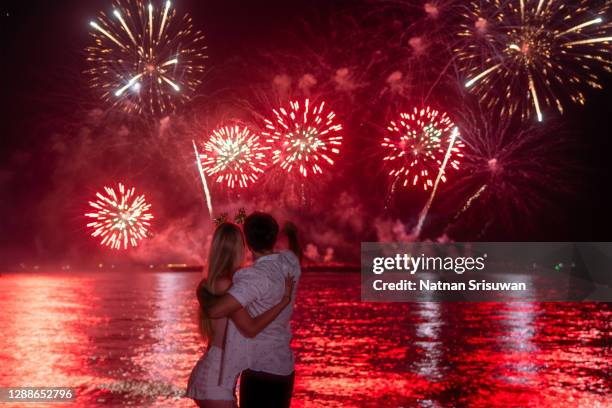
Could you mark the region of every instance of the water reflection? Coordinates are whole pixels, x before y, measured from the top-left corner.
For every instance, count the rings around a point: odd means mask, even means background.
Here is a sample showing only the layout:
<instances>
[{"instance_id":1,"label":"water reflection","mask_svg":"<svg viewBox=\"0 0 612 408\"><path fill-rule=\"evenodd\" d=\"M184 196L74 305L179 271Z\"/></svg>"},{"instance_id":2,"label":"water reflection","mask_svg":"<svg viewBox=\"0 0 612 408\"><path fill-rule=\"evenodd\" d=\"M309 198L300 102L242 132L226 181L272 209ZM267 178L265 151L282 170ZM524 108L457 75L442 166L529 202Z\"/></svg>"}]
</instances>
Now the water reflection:
<instances>
[{"instance_id":1,"label":"water reflection","mask_svg":"<svg viewBox=\"0 0 612 408\"><path fill-rule=\"evenodd\" d=\"M86 333L80 329L85 325L95 325L98 321L90 315L91 305L88 296L93 280L76 278L57 279L53 277L41 275L22 276L8 275L0 279L0 309L2 313L0 320L0 360L1 364L0 385L5 386L64 386L69 387L75 384L86 384L92 380L92 376L83 368L87 363L89 340Z\"/></svg>"},{"instance_id":2,"label":"water reflection","mask_svg":"<svg viewBox=\"0 0 612 408\"><path fill-rule=\"evenodd\" d=\"M437 407L460 406L489 407L520 406L609 406L610 383L608 377L612 310L609 304L533 303L422 303L408 304L360 303L359 275L306 274L299 290L294 326L295 337L293 343L297 356L296 407ZM190 401L180 398L193 363L198 359L204 345L196 331L194 290L199 274L4 275L0 277L0 381L0 385L62 385L79 387L78 407L97 404L148 406L191 406Z\"/></svg>"}]
</instances>

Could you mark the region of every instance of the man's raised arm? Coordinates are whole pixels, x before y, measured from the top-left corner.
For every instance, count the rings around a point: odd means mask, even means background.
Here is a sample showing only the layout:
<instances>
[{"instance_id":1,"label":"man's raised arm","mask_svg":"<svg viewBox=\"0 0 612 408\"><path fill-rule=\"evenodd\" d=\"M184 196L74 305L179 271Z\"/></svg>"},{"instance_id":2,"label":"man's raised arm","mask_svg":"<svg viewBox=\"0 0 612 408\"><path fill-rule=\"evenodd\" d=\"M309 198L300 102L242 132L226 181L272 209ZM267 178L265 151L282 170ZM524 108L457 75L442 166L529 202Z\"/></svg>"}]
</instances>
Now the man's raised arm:
<instances>
[{"instance_id":1,"label":"man's raised arm","mask_svg":"<svg viewBox=\"0 0 612 408\"><path fill-rule=\"evenodd\" d=\"M289 245L289 249L295 254L301 263L303 255L302 249L299 243L297 231L297 226L293 222L287 221L284 226L283 230L288 240Z\"/></svg>"}]
</instances>

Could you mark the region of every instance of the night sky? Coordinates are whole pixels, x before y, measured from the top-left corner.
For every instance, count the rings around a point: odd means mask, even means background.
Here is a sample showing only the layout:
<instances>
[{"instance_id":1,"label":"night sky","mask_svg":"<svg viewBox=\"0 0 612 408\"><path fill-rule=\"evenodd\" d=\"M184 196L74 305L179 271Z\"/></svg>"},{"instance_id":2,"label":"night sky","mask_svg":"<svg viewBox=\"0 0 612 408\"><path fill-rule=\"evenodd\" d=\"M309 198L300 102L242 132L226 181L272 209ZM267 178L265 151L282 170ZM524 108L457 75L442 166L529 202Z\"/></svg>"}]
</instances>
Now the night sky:
<instances>
[{"instance_id":1,"label":"night sky","mask_svg":"<svg viewBox=\"0 0 612 408\"><path fill-rule=\"evenodd\" d=\"M165 229L187 212L203 210L196 172L176 184L170 174L155 173L143 165L154 156L93 159L86 175L81 167L69 167L64 162L70 158L57 152L58 139L67 151L80 144L78 128L89 111L106 108L87 84L84 47L90 43L88 22L111 3L107 0L81 1L35 1L5 2L0 6L2 102L3 119L0 123L0 239L0 266L31 260L55 262L88 254L104 258L110 251L99 249L88 237L83 227L83 204L97 187L110 180L99 175L113 173L112 169L145 169L131 174L151 195L159 210L160 226ZM206 111L218 95L233 95L252 82L272 80L275 62L260 65L261 56L297 52L311 42L315 49L322 43L331 66L342 67L348 54L355 61L367 61L377 54L357 42L368 35L356 34L353 42L339 40L338 31L348 31L335 25L335 21L354 21L365 30L375 30L385 20L387 11L375 2L319 1L210 1L176 0L179 13L189 12L196 27L205 32L209 56L207 72L198 94L202 96L176 114L191 117L199 110ZM531 227L508 230L493 228L479 240L607 241L612 226L610 182L612 174L611 94L609 85L602 91L589 91L586 107L570 106L558 125L571 144L568 178L572 193L554 197L536 214L518 214L512 224ZM335 236L320 243L321 250L328 246L336 247L340 260L355 260L361 240L378 239L373 224L384 217L385 178L374 169L369 151L376 126L369 126L379 108L363 106L370 100L362 95L351 101L370 114L367 120L353 117L345 129L346 156L340 163L335 188L325 187L316 190L317 202L331 208L339 204L335 191L347 191L350 195L342 205L356 209L353 220L329 225ZM394 200L394 206L386 216L410 224L424 201L423 194L407 194ZM426 238L437 238L449 216L442 205L433 213ZM317 210L309 207L284 211L282 218L299 217L303 223L319 218ZM308 229L307 242L319 243L317 235L330 235L323 224ZM467 226L452 238L470 240L477 235ZM65 180L74 177L75 181L66 194L57 193ZM172 251L166 260L181 258L182 251ZM248 203L250 198L263 199L253 193L238 198ZM337 111L347 116L347 103ZM566 160L566 157L552 155L550 160ZM398 17L389 13L389 26ZM191 230L198 227L192 220L188 223ZM373 14L378 22L371 24ZM189 190L179 190L184 184Z\"/></svg>"}]
</instances>

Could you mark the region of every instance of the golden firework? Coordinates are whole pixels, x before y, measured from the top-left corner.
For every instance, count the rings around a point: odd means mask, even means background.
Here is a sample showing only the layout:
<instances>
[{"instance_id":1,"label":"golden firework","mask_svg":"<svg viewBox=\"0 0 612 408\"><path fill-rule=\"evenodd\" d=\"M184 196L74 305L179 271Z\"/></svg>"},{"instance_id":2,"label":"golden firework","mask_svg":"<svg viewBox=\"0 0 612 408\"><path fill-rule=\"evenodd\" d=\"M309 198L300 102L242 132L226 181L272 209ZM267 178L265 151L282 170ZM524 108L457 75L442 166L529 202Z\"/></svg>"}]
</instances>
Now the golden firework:
<instances>
[{"instance_id":1,"label":"golden firework","mask_svg":"<svg viewBox=\"0 0 612 408\"><path fill-rule=\"evenodd\" d=\"M584 87L603 88L598 74L604 71L611 72L612 62L611 58L612 26L606 19L610 1L605 2L603 6L591 7L592 0L571 1L555 0L515 0L509 1L493 0L485 1L472 1L465 13L460 34L464 40L462 46L456 50L465 76L465 87L477 94L488 108L499 109L502 116L509 117L519 111L523 120L534 115L542 122L545 112L552 108L564 113L563 104L568 100L581 104L585 102Z\"/></svg>"},{"instance_id":2,"label":"golden firework","mask_svg":"<svg viewBox=\"0 0 612 408\"><path fill-rule=\"evenodd\" d=\"M104 100L128 112L158 115L165 115L174 110L179 104L188 100L200 83L206 57L203 33L194 30L191 18L187 14L180 18L169 0L162 4L146 3L139 0L126 1L116 0L110 13L101 12L97 19L90 21L91 34L95 43L87 47L87 59L91 66L86 72L90 77L91 86L100 92Z\"/></svg>"}]
</instances>

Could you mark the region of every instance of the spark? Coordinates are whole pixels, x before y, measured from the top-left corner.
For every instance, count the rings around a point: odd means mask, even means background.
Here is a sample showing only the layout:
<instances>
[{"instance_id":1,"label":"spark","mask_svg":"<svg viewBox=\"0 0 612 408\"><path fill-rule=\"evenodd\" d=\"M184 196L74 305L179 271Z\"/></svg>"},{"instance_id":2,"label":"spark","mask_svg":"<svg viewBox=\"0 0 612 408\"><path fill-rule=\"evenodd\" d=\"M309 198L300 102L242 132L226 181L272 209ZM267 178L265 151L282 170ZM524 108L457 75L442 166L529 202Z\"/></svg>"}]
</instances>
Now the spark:
<instances>
[{"instance_id":1,"label":"spark","mask_svg":"<svg viewBox=\"0 0 612 408\"><path fill-rule=\"evenodd\" d=\"M151 3L149 3L148 8L149 16L148 20L149 30L149 38L150 42L152 40L153 30L153 7Z\"/></svg>"},{"instance_id":2,"label":"spark","mask_svg":"<svg viewBox=\"0 0 612 408\"><path fill-rule=\"evenodd\" d=\"M610 42L612 41L612 37L604 37L602 38L588 39L576 41L568 42L564 44L565 47L569 47L577 45L592 44L594 44L602 42Z\"/></svg>"},{"instance_id":3,"label":"spark","mask_svg":"<svg viewBox=\"0 0 612 408\"><path fill-rule=\"evenodd\" d=\"M167 18L169 9L170 9L171 3L170 1L167 1L165 5L164 11L158 34L158 40L160 40L162 35Z\"/></svg>"},{"instance_id":4,"label":"spark","mask_svg":"<svg viewBox=\"0 0 612 408\"><path fill-rule=\"evenodd\" d=\"M178 85L168 78L164 76L161 76L162 79L172 86L173 89L178 92L180 91L180 87Z\"/></svg>"},{"instance_id":5,"label":"spark","mask_svg":"<svg viewBox=\"0 0 612 408\"><path fill-rule=\"evenodd\" d=\"M562 37L568 34L589 26L595 24L599 24L603 22L603 18L596 18L594 19L581 24L579 24L564 31L555 35L555 37Z\"/></svg>"},{"instance_id":6,"label":"spark","mask_svg":"<svg viewBox=\"0 0 612 408\"><path fill-rule=\"evenodd\" d=\"M136 82L142 75L143 74L138 74L129 80L127 84L115 92L115 96L121 96L122 93L127 89L136 83Z\"/></svg>"},{"instance_id":7,"label":"spark","mask_svg":"<svg viewBox=\"0 0 612 408\"><path fill-rule=\"evenodd\" d=\"M470 80L466 82L465 87L469 88L475 83L495 70L499 68L501 64L497 64L479 74ZM513 45L509 46L512 47L512 46Z\"/></svg>"},{"instance_id":8,"label":"spark","mask_svg":"<svg viewBox=\"0 0 612 408\"><path fill-rule=\"evenodd\" d=\"M529 89L531 93L534 100L534 106L536 110L538 122L542 122L543 119L537 94L532 76L530 74L529 79Z\"/></svg>"},{"instance_id":9,"label":"spark","mask_svg":"<svg viewBox=\"0 0 612 408\"><path fill-rule=\"evenodd\" d=\"M91 20L90 24L92 27L99 31L116 44L122 48L126 47L125 46L111 34L107 31L101 27L95 22Z\"/></svg>"},{"instance_id":10,"label":"spark","mask_svg":"<svg viewBox=\"0 0 612 408\"><path fill-rule=\"evenodd\" d=\"M119 19L122 26L132 41L134 45L138 46L137 42L133 35L132 31L130 29L127 25L120 12L116 9L113 12L115 16Z\"/></svg>"}]
</instances>

